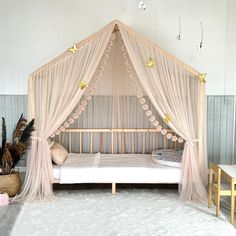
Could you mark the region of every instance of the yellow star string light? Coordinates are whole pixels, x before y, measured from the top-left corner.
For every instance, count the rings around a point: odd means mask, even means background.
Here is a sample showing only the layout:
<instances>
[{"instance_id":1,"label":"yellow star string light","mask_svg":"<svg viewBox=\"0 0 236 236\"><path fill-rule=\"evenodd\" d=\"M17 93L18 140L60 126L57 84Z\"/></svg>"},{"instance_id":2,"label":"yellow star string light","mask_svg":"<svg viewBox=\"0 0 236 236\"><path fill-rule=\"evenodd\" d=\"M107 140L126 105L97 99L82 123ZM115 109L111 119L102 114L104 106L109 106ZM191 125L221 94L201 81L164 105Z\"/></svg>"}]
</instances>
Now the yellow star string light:
<instances>
[{"instance_id":1,"label":"yellow star string light","mask_svg":"<svg viewBox=\"0 0 236 236\"><path fill-rule=\"evenodd\" d=\"M202 82L206 83L206 78L205 80L206 76L206 73L200 73L198 76L198 80L199 78L200 82Z\"/></svg>"},{"instance_id":2,"label":"yellow star string light","mask_svg":"<svg viewBox=\"0 0 236 236\"><path fill-rule=\"evenodd\" d=\"M79 85L80 89L82 90L88 87L88 85L82 80Z\"/></svg>"},{"instance_id":3,"label":"yellow star string light","mask_svg":"<svg viewBox=\"0 0 236 236\"><path fill-rule=\"evenodd\" d=\"M170 115L166 113L164 119L165 123L168 124L170 124L168 123L172 120L171 119Z\"/></svg>"},{"instance_id":4,"label":"yellow star string light","mask_svg":"<svg viewBox=\"0 0 236 236\"><path fill-rule=\"evenodd\" d=\"M156 65L156 63L151 57L148 62L147 64L146 62L146 65L147 67L152 68Z\"/></svg>"},{"instance_id":5,"label":"yellow star string light","mask_svg":"<svg viewBox=\"0 0 236 236\"><path fill-rule=\"evenodd\" d=\"M76 53L78 49L76 44L75 44L70 48L69 47L68 51L74 54Z\"/></svg>"}]
</instances>

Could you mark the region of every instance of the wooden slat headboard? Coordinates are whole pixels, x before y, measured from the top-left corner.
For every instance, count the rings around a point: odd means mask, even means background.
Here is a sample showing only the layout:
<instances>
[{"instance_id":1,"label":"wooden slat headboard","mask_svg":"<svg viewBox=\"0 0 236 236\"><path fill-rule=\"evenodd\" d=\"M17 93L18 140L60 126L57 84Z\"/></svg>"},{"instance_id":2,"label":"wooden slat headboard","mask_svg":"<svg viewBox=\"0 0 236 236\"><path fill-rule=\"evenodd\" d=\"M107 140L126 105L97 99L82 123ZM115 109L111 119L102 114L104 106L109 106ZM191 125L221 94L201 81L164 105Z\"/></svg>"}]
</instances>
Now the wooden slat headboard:
<instances>
[{"instance_id":1,"label":"wooden slat headboard","mask_svg":"<svg viewBox=\"0 0 236 236\"><path fill-rule=\"evenodd\" d=\"M72 150L72 134L74 133L78 134L79 138L79 153L83 153L83 136L85 133L89 135L89 152L93 154L94 138L94 134L101 134L106 133L110 134L110 145L111 145L110 149L112 154L114 153L115 148L114 135L120 134L122 153L124 153L125 139L125 134L129 133L130 135L131 133L131 153L135 153L135 135L137 134L141 134L142 136L142 153L145 153L146 141L146 134L148 134L152 136L152 149L156 148L156 144L158 143L157 136L156 134L158 133L157 129L134 129L130 128L120 129L83 129L76 128L72 129L67 129L61 133L63 134L67 133L68 137L68 151L71 152ZM163 147L166 148L167 146L168 140L165 136L161 136L163 140ZM172 148L175 149L177 148L177 142L173 142ZM168 133L176 134L171 130L169 128ZM58 141L61 143L61 135L59 135Z\"/></svg>"}]
</instances>

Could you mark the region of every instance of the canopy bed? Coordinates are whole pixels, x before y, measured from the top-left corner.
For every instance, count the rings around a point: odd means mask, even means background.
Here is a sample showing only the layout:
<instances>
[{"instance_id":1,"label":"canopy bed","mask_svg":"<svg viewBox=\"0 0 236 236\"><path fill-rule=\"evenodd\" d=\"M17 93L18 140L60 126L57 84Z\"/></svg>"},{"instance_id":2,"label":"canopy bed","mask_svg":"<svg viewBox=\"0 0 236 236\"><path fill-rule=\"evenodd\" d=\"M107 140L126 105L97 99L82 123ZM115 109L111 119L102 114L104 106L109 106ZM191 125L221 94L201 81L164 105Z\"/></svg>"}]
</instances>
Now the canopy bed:
<instances>
[{"instance_id":1,"label":"canopy bed","mask_svg":"<svg viewBox=\"0 0 236 236\"><path fill-rule=\"evenodd\" d=\"M28 89L29 99L29 118L35 118L36 130L32 139L32 145L28 160L26 178L22 191L17 199L31 200L38 199L53 199L52 183L55 182L49 144L49 139L60 139L65 132L69 131L69 152L73 139L73 129L78 135L77 141L80 153L78 158L70 154L64 165L71 163L75 166L85 164L86 168L78 170L80 177L76 180L71 179L63 182L80 182L79 178L86 178L84 182L141 182L171 182L180 183L180 198L187 200L200 200L206 198L207 171L207 163L205 139L205 75L198 72L138 34L121 22L116 20L88 38L74 45L61 55L32 73L29 79ZM184 149L180 168L156 167L150 160L150 155L140 155L151 152L145 147L147 142L149 147L155 144L154 134L145 144L146 133L153 133L161 135L175 148L180 142ZM94 140L99 140L104 152L97 159L95 154L86 159L83 155L84 151L82 147L83 135L83 129L77 130L72 128L75 124L88 109L94 110L98 109L96 118L87 115L88 120L82 124L87 130L92 140L87 143L87 152L94 153L98 151L92 150L95 145ZM133 100L138 101L141 111L152 128L142 126L143 130L135 123L139 116L133 117L134 111ZM91 166L98 166L95 180L90 176ZM130 176L122 175L117 179L121 169L117 169L123 167L122 171L129 171ZM137 163L141 164L138 171L143 170L143 175L138 175L137 169L133 168ZM95 136L99 128L103 129L103 135ZM103 111L104 107L112 113L111 117ZM90 166L82 161L89 159ZM107 152L111 161L107 161ZM129 118L121 117L120 113ZM110 137L107 142L106 135ZM91 102L93 107L88 107ZM128 103L128 109L124 110ZM133 156L137 153L141 156ZM143 125L144 120L140 120ZM158 119L159 115L162 120Z\"/></svg>"}]
</instances>

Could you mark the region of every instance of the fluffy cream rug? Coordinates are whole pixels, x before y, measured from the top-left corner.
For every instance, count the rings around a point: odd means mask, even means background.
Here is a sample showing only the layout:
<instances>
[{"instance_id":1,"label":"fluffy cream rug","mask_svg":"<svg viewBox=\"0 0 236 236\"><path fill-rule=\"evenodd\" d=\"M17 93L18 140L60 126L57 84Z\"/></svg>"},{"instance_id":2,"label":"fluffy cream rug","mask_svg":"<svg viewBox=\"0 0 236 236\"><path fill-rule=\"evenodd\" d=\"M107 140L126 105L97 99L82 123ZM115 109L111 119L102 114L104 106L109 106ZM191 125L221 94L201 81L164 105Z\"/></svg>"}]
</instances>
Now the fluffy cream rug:
<instances>
[{"instance_id":1,"label":"fluffy cream rug","mask_svg":"<svg viewBox=\"0 0 236 236\"><path fill-rule=\"evenodd\" d=\"M187 203L178 200L178 196L175 190L136 190L130 189L121 191L112 196L109 190L88 190L56 191L57 200L50 202L41 202L24 204L23 208L16 222L11 235L16 236L22 235L27 236L62 236L66 235L87 236L94 236L143 235L147 236L150 235L202 235L236 235L235 229L222 214L219 218L215 217L215 209L208 209L206 205Z\"/></svg>"}]
</instances>

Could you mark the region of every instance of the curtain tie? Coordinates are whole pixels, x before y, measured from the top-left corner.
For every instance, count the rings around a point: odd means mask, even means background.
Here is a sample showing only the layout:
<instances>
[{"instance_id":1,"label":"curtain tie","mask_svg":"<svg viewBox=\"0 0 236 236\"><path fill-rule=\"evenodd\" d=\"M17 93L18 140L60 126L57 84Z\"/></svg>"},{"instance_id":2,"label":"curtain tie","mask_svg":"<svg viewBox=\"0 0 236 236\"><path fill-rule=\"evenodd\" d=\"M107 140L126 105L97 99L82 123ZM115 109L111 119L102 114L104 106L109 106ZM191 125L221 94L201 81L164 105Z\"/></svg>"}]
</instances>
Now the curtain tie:
<instances>
[{"instance_id":1,"label":"curtain tie","mask_svg":"<svg viewBox=\"0 0 236 236\"><path fill-rule=\"evenodd\" d=\"M189 145L194 146L195 141L196 142L199 142L199 139L194 139L188 138L187 140L186 138L186 143Z\"/></svg>"},{"instance_id":2,"label":"curtain tie","mask_svg":"<svg viewBox=\"0 0 236 236\"><path fill-rule=\"evenodd\" d=\"M35 140L39 140L37 141L42 142L44 138L45 139L46 138L42 136L40 137L36 136L32 136L31 139Z\"/></svg>"}]
</instances>

